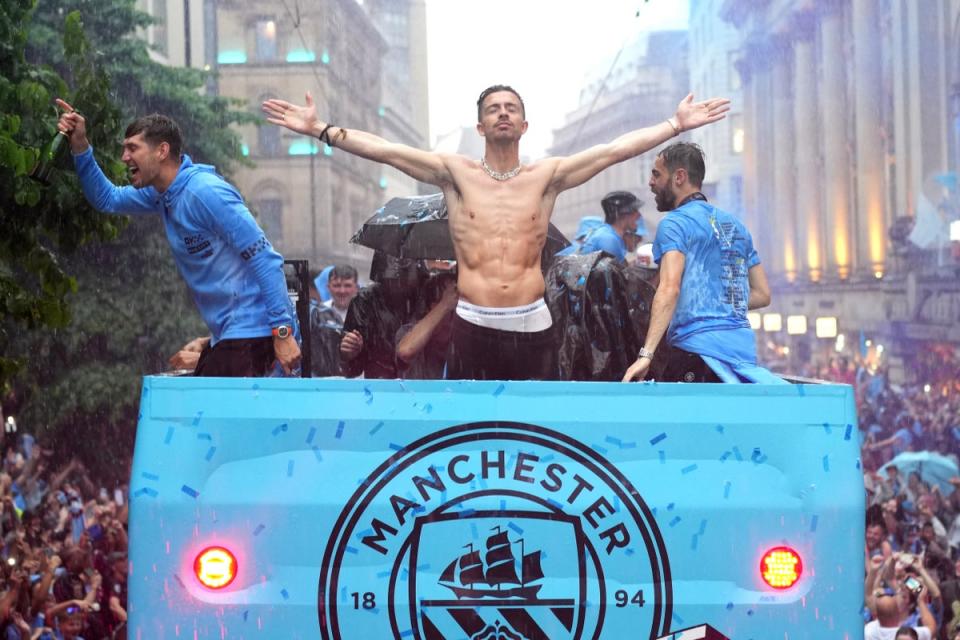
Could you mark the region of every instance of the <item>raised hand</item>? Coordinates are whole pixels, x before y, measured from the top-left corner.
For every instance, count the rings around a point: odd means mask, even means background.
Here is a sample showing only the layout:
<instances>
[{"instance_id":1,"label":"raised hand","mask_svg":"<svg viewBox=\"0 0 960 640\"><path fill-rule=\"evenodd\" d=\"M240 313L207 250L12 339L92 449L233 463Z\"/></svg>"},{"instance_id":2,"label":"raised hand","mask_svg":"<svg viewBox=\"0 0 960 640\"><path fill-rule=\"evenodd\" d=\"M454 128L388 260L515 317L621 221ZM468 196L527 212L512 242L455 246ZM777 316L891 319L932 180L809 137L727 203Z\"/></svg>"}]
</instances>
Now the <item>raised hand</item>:
<instances>
[{"instance_id":1,"label":"raised hand","mask_svg":"<svg viewBox=\"0 0 960 640\"><path fill-rule=\"evenodd\" d=\"M692 93L686 96L679 104L675 116L678 124L682 130L690 130L723 119L730 108L730 99L716 98L694 103Z\"/></svg>"},{"instance_id":2,"label":"raised hand","mask_svg":"<svg viewBox=\"0 0 960 640\"><path fill-rule=\"evenodd\" d=\"M307 92L305 98L306 106L298 106L283 100L275 99L268 99L262 103L262 110L266 114L268 122L284 127L296 132L311 136L316 135L315 126L318 121L315 104L311 94Z\"/></svg>"},{"instance_id":3,"label":"raised hand","mask_svg":"<svg viewBox=\"0 0 960 640\"><path fill-rule=\"evenodd\" d=\"M55 101L58 107L63 110L58 122L58 130L68 136L70 142L71 150L74 154L79 154L86 150L89 144L86 134L85 125L85 120L80 114L76 112L72 106L58 97Z\"/></svg>"}]
</instances>

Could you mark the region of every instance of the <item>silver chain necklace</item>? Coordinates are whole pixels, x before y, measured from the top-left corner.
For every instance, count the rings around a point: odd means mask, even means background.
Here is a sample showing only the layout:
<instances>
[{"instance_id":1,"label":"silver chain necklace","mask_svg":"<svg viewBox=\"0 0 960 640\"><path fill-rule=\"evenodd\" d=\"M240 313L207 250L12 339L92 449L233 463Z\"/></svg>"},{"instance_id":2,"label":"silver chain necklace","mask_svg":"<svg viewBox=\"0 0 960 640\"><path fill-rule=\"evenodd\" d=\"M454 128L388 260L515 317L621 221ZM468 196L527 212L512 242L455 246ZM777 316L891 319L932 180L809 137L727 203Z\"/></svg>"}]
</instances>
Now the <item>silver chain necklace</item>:
<instances>
[{"instance_id":1,"label":"silver chain necklace","mask_svg":"<svg viewBox=\"0 0 960 640\"><path fill-rule=\"evenodd\" d=\"M523 165L519 164L514 168L505 172L494 171L486 162L485 158L481 158L481 164L483 169L489 176L498 181L506 181L516 176L520 171Z\"/></svg>"}]
</instances>

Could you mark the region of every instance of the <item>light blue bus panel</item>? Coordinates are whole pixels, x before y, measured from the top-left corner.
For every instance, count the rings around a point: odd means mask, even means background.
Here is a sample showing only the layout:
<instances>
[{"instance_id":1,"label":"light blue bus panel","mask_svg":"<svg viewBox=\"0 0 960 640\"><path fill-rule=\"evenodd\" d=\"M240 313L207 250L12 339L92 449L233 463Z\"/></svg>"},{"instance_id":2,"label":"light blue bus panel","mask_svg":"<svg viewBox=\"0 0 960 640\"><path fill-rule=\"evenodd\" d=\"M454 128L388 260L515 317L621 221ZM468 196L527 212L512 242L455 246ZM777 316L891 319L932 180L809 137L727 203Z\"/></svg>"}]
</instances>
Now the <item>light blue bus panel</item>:
<instances>
[{"instance_id":1,"label":"light blue bus panel","mask_svg":"<svg viewBox=\"0 0 960 640\"><path fill-rule=\"evenodd\" d=\"M578 639L769 640L862 638L864 499L852 389L843 385L745 385L149 378L145 379L131 486L130 637L144 639L286 639L555 640Z\"/></svg>"}]
</instances>

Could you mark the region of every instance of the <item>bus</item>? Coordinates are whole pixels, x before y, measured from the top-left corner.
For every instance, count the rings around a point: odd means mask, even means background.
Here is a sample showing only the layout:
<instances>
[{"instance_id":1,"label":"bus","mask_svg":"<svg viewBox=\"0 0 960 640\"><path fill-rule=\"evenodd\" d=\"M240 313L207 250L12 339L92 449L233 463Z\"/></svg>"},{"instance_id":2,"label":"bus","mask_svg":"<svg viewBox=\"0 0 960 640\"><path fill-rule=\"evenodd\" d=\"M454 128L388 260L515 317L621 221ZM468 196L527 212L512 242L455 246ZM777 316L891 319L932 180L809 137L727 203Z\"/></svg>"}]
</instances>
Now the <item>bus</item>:
<instances>
[{"instance_id":1,"label":"bus","mask_svg":"<svg viewBox=\"0 0 960 640\"><path fill-rule=\"evenodd\" d=\"M131 485L129 636L144 639L205 638L493 640L640 639L651 640L862 638L864 494L853 392L849 386L825 384L760 385L308 379L231 379L157 376L144 379Z\"/></svg>"}]
</instances>

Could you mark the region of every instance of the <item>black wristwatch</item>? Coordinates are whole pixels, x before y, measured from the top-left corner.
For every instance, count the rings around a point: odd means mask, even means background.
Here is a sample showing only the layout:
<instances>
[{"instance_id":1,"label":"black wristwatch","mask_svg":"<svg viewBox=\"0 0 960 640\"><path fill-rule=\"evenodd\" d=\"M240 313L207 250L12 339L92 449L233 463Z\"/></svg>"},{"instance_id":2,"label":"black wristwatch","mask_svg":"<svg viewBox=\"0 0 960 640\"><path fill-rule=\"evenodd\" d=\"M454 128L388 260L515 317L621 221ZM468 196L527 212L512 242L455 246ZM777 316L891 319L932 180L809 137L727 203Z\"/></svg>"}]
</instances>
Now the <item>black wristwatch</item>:
<instances>
[{"instance_id":1,"label":"black wristwatch","mask_svg":"<svg viewBox=\"0 0 960 640\"><path fill-rule=\"evenodd\" d=\"M292 328L287 325L281 325L272 329L272 335L277 338L281 339L285 339L289 337L292 333Z\"/></svg>"}]
</instances>

